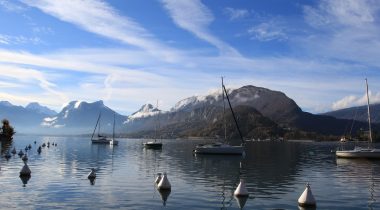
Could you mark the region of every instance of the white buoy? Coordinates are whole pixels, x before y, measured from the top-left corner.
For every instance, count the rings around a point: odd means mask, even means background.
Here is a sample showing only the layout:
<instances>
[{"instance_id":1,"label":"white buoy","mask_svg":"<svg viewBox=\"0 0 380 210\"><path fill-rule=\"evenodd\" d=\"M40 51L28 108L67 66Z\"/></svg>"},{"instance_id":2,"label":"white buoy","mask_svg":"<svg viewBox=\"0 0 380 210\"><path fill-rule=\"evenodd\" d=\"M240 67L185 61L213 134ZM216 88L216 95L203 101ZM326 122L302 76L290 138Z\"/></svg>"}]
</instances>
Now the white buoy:
<instances>
[{"instance_id":1,"label":"white buoy","mask_svg":"<svg viewBox=\"0 0 380 210\"><path fill-rule=\"evenodd\" d=\"M20 172L20 176L30 176L31 175L31 171L25 161L24 164L24 165Z\"/></svg>"},{"instance_id":2,"label":"white buoy","mask_svg":"<svg viewBox=\"0 0 380 210\"><path fill-rule=\"evenodd\" d=\"M24 155L24 153L21 149L18 154L20 157Z\"/></svg>"},{"instance_id":3,"label":"white buoy","mask_svg":"<svg viewBox=\"0 0 380 210\"><path fill-rule=\"evenodd\" d=\"M23 162L24 161L28 161L27 153L26 155L25 153L22 157Z\"/></svg>"},{"instance_id":4,"label":"white buoy","mask_svg":"<svg viewBox=\"0 0 380 210\"><path fill-rule=\"evenodd\" d=\"M307 182L306 188L299 198L298 201L299 206L304 207L311 207L316 206L316 201L314 197L310 188L309 182L308 184Z\"/></svg>"},{"instance_id":5,"label":"white buoy","mask_svg":"<svg viewBox=\"0 0 380 210\"><path fill-rule=\"evenodd\" d=\"M94 168L92 168L90 173L88 175L88 179L91 179L89 180L94 179L96 178L96 172Z\"/></svg>"},{"instance_id":6,"label":"white buoy","mask_svg":"<svg viewBox=\"0 0 380 210\"><path fill-rule=\"evenodd\" d=\"M161 173L157 173L157 176L155 180L155 184L157 184L158 185L162 178L162 174Z\"/></svg>"},{"instance_id":7,"label":"white buoy","mask_svg":"<svg viewBox=\"0 0 380 210\"><path fill-rule=\"evenodd\" d=\"M171 190L171 185L167 177L166 173L164 173L160 181L157 186L158 189L161 190Z\"/></svg>"},{"instance_id":8,"label":"white buoy","mask_svg":"<svg viewBox=\"0 0 380 210\"><path fill-rule=\"evenodd\" d=\"M248 196L249 196L248 189L247 191L244 179L240 179L240 183L239 184L234 192L234 195L238 197L241 196L241 197Z\"/></svg>"}]
</instances>

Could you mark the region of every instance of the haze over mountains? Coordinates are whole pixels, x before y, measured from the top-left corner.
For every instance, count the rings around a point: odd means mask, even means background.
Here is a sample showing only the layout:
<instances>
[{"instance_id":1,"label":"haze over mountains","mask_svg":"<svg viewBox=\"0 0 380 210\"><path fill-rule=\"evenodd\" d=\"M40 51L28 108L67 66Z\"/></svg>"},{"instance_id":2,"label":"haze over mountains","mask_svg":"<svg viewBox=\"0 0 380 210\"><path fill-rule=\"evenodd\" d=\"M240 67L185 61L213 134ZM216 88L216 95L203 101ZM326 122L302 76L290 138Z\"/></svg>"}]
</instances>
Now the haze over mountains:
<instances>
[{"instance_id":1,"label":"haze over mountains","mask_svg":"<svg viewBox=\"0 0 380 210\"><path fill-rule=\"evenodd\" d=\"M224 135L223 120L223 109L222 96L220 92L202 96L193 96L182 100L177 103L168 111L162 111L147 103L130 116L124 116L114 112L101 101L91 102L72 101L68 104L58 113L36 103L31 103L25 107L12 105L8 102L0 102L0 118L8 118L18 133L48 134L65 135L91 134L93 131L100 112L100 133L111 133L115 114L115 125L116 133L132 137L153 137L158 129L160 136L166 138L189 137L203 137L216 138ZM229 98L245 139L258 138L284 137L291 138L314 138L331 135L338 136L343 135L348 124L352 123L352 118L338 119L332 116L346 118L333 113L321 115L317 115L305 112L291 99L281 92L253 86L242 86L244 87L229 90ZM228 136L232 138L239 138L233 119L226 100L226 116ZM366 122L357 122L353 127L354 132L367 127ZM375 130L379 127L374 125Z\"/></svg>"}]
</instances>

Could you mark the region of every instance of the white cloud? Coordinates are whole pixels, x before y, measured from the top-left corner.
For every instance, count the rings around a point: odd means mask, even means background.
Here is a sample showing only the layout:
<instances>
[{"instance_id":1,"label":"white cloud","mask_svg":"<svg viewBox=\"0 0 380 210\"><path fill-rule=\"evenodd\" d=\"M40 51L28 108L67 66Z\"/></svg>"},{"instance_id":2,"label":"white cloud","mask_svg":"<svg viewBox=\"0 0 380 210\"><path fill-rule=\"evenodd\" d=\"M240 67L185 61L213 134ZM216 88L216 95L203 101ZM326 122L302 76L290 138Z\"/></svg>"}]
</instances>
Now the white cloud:
<instances>
[{"instance_id":1,"label":"white cloud","mask_svg":"<svg viewBox=\"0 0 380 210\"><path fill-rule=\"evenodd\" d=\"M333 102L332 106L332 110L337 110L351 107L358 106L366 105L367 103L367 99L366 94L365 94L361 96L361 97L353 95L347 96L335 102ZM380 92L378 92L374 94L373 95L371 91L369 91L369 96L370 104L377 103L379 103L380 101Z\"/></svg>"},{"instance_id":2,"label":"white cloud","mask_svg":"<svg viewBox=\"0 0 380 210\"><path fill-rule=\"evenodd\" d=\"M130 45L135 46L148 51L148 52L169 62L180 59L177 51L164 45L155 39L151 34L132 19L124 16L119 15L117 11L105 2L100 0L81 0L61 1L39 0L24 0L23 2L30 6L38 8L44 12L53 16L63 21L71 23L79 27L84 30L112 39L117 40Z\"/></svg>"},{"instance_id":3,"label":"white cloud","mask_svg":"<svg viewBox=\"0 0 380 210\"><path fill-rule=\"evenodd\" d=\"M37 44L41 43L41 40L39 38L35 37L16 36L12 36L3 34L0 34L0 46L1 44L6 45L12 45L29 44Z\"/></svg>"},{"instance_id":4,"label":"white cloud","mask_svg":"<svg viewBox=\"0 0 380 210\"><path fill-rule=\"evenodd\" d=\"M378 1L374 0L336 0L334 1L322 0L316 8L309 6L304 6L305 17L309 24L316 27L330 26L335 26L342 25L340 26L359 27L363 27L363 25L374 23L375 19L376 13L379 8Z\"/></svg>"},{"instance_id":5,"label":"white cloud","mask_svg":"<svg viewBox=\"0 0 380 210\"><path fill-rule=\"evenodd\" d=\"M15 12L21 12L25 10L25 7L24 7L16 2L17 1L7 0L0 0L0 8L2 8L6 10L6 11Z\"/></svg>"},{"instance_id":6,"label":"white cloud","mask_svg":"<svg viewBox=\"0 0 380 210\"><path fill-rule=\"evenodd\" d=\"M229 19L232 21L244 18L249 16L249 14L250 14L248 10L244 9L237 9L229 7L226 7L224 10L224 12L227 16L228 14Z\"/></svg>"},{"instance_id":7,"label":"white cloud","mask_svg":"<svg viewBox=\"0 0 380 210\"><path fill-rule=\"evenodd\" d=\"M176 24L180 27L194 34L199 38L205 40L219 49L221 53L226 54L237 56L240 55L237 50L232 47L213 35L209 30L208 27L214 20L214 17L210 10L199 0L184 0L180 1L174 0L162 0L165 7L168 11L171 17Z\"/></svg>"},{"instance_id":8,"label":"white cloud","mask_svg":"<svg viewBox=\"0 0 380 210\"><path fill-rule=\"evenodd\" d=\"M273 21L269 21L271 22L264 22L252 27L248 29L248 33L251 37L251 39L255 39L261 41L270 41L274 40L281 41L285 40L288 38L284 27L277 23Z\"/></svg>"}]
</instances>

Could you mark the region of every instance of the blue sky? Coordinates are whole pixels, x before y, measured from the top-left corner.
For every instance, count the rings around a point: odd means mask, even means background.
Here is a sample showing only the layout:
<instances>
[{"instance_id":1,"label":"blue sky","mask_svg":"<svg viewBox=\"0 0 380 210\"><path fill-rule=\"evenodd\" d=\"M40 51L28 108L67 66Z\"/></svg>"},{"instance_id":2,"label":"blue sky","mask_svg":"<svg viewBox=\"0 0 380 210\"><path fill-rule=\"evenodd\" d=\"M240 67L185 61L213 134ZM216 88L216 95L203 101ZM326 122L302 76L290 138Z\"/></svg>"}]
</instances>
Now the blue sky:
<instances>
[{"instance_id":1,"label":"blue sky","mask_svg":"<svg viewBox=\"0 0 380 210\"><path fill-rule=\"evenodd\" d=\"M365 78L369 81L371 102L380 102L380 21L380 2L376 0L270 0L262 1L240 0L154 0L144 1L138 0L112 1L92 0L0 0L0 100L7 100L14 104L25 105L35 100L58 111L64 104L73 100L93 101L104 100L105 104L123 114L130 114L146 103L154 104L158 99L160 108L168 110L179 100L194 95L204 95L220 87L220 76L224 75L227 87L237 88L247 84L282 91L296 101L303 110L315 113L364 104Z\"/></svg>"}]
</instances>

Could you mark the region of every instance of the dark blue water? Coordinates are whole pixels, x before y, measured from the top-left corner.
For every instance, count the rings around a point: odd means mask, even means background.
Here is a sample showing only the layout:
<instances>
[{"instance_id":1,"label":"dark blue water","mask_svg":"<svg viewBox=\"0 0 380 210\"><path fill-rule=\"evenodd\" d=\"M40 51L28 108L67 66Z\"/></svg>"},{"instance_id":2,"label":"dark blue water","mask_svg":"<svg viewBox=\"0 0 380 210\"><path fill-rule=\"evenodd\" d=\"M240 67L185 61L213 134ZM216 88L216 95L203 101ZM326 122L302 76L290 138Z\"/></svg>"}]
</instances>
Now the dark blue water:
<instances>
[{"instance_id":1,"label":"dark blue water","mask_svg":"<svg viewBox=\"0 0 380 210\"><path fill-rule=\"evenodd\" d=\"M244 209L298 209L297 200L305 188L305 184L309 181L319 209L380 209L380 162L363 160L336 160L331 150L336 148L337 144L333 143L303 142L248 142L246 158L215 156L193 156L192 150L195 145L205 141L193 140L164 140L163 150L145 150L142 146L142 140L134 139L120 139L119 146L99 145L92 145L87 137L56 137L16 136L12 145L1 145L2 153L9 148L24 149L26 145L32 144L33 148L29 153L28 165L32 171L31 179L25 185L19 177L19 172L23 165L22 161L17 155L8 160L1 156L0 163L0 208L55 209L87 209L110 208L133 209L240 209L238 201L232 196L240 178L246 179L250 197L246 200L241 201L240 205L245 204ZM172 189L169 195L162 195L155 188L154 181L156 172L167 172ZM49 141L58 143L57 147L44 148L41 154L37 154L37 146ZM97 177L92 185L86 177L91 168L97 168ZM32 141L38 141L35 146Z\"/></svg>"}]
</instances>

